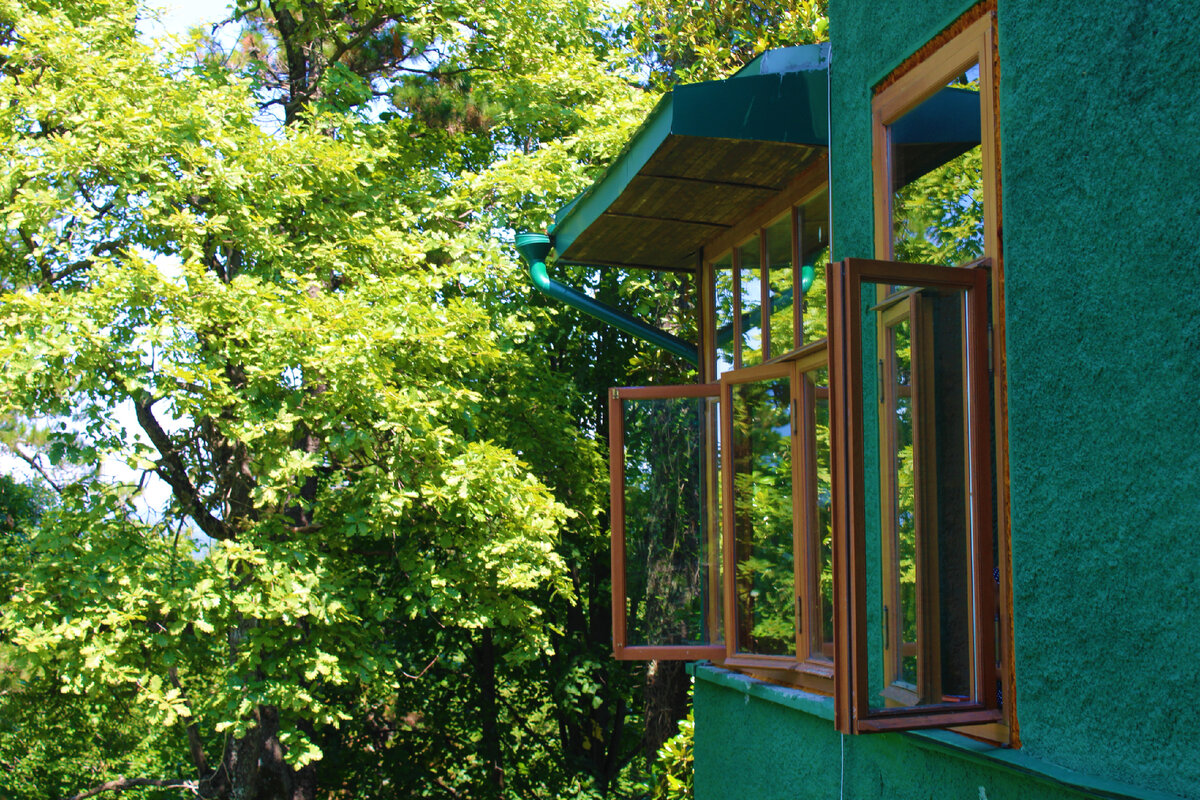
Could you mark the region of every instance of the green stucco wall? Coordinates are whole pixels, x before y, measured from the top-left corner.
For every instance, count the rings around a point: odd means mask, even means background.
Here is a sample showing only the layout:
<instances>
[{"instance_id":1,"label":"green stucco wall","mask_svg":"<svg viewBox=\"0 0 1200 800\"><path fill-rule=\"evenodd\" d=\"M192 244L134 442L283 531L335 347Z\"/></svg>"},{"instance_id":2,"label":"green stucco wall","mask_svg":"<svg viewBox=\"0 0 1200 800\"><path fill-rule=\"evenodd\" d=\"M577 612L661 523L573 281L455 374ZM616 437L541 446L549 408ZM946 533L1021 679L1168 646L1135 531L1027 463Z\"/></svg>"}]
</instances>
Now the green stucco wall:
<instances>
[{"instance_id":1,"label":"green stucco wall","mask_svg":"<svg viewBox=\"0 0 1200 800\"><path fill-rule=\"evenodd\" d=\"M1011 482L1018 712L1026 751L1072 768L1200 798L1200 734L1186 718L1200 703L1200 631L1196 585L1200 572L1200 288L1194 256L1200 237L1200 4L1190 0L1149 0L1143 3L1056 2L1053 14L1041 3L1026 1L999 5Z\"/></svg>"},{"instance_id":2,"label":"green stucco wall","mask_svg":"<svg viewBox=\"0 0 1200 800\"><path fill-rule=\"evenodd\" d=\"M1082 0L1000 0L1001 130L1011 481L1013 587L1017 704L1024 758L1085 777L1084 785L1120 784L1129 795L1200 797L1200 728L1189 718L1200 704L1200 280L1193 255L1200 244L1200 2L1190 0L1099 3ZM1043 780L942 753L907 735L872 735L845 739L846 785L839 796L843 743L827 718L748 695L725 684L696 681L696 798L979 798L1076 796ZM831 168L834 258L872 256L870 85L972 4L958 0L831 0Z\"/></svg>"},{"instance_id":3,"label":"green stucco wall","mask_svg":"<svg viewBox=\"0 0 1200 800\"><path fill-rule=\"evenodd\" d=\"M764 684L710 667L699 667L695 684L695 800L750 798L757 800L795 800L799 798L852 798L856 800L906 800L952 798L956 800L1064 800L1098 796L1069 789L1051 776L1036 777L1027 770L965 754L918 734L880 734L844 738L833 729L831 700Z\"/></svg>"}]
</instances>

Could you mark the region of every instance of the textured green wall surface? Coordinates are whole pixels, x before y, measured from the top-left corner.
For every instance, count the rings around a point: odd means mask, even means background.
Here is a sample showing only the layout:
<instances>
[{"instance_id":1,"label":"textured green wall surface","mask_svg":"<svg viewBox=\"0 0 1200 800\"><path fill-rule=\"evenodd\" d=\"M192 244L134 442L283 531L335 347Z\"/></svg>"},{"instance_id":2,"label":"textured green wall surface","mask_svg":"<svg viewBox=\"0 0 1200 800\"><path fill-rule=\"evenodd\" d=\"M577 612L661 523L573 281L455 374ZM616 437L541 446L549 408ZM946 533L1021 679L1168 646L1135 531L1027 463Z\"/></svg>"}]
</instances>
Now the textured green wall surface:
<instances>
[{"instance_id":1,"label":"textured green wall surface","mask_svg":"<svg viewBox=\"0 0 1200 800\"><path fill-rule=\"evenodd\" d=\"M1002 156L1016 697L1023 755L1097 780L1121 782L1138 796L1200 797L1200 727L1188 718L1200 705L1200 281L1195 253L1200 242L1200 1L1172 0L1101 4L1084 0L998 0ZM1009 797L1075 796L1065 789L914 746L911 737L894 734L845 738L845 787L840 787L843 742L828 720L698 679L696 691L696 798L891 797ZM834 258L873 256L870 86L972 4L961 0L831 0L831 168Z\"/></svg>"},{"instance_id":2,"label":"textured green wall surface","mask_svg":"<svg viewBox=\"0 0 1200 800\"><path fill-rule=\"evenodd\" d=\"M871 158L871 86L883 73L899 64L973 4L967 0L830 0L829 9L832 58L830 81L830 172L832 215L833 259L874 257Z\"/></svg>"},{"instance_id":3,"label":"textured green wall surface","mask_svg":"<svg viewBox=\"0 0 1200 800\"><path fill-rule=\"evenodd\" d=\"M757 800L797 800L801 798L852 798L856 800L950 800L1052 800L1092 796L997 767L976 763L922 744L909 734L890 734L844 737L835 731L831 719L802 711L738 690L736 678L724 686L702 676L695 682L695 800L728 800L735 797Z\"/></svg>"},{"instance_id":4,"label":"textured green wall surface","mask_svg":"<svg viewBox=\"0 0 1200 800\"><path fill-rule=\"evenodd\" d=\"M1196 599L1200 562L1200 290L1195 255L1200 236L1200 4L1192 0L1149 0L1143 3L1055 2L999 2L999 18L1013 558L1018 716L1026 751L1077 770L1200 798L1200 726L1184 719L1200 707L1200 604Z\"/></svg>"}]
</instances>

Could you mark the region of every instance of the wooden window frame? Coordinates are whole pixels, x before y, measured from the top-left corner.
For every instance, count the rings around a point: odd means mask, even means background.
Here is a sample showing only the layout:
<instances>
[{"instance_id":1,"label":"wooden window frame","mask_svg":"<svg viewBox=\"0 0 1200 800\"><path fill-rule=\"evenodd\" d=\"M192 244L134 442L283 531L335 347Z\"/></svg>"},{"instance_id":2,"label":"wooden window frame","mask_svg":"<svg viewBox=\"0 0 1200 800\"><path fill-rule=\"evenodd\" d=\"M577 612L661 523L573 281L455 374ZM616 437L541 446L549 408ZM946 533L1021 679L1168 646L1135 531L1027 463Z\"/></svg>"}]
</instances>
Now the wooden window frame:
<instances>
[{"instance_id":1,"label":"wooden window frame","mask_svg":"<svg viewBox=\"0 0 1200 800\"><path fill-rule=\"evenodd\" d=\"M994 662L994 638L990 633L994 612L990 555L992 548L990 414L988 386L987 302L987 276L985 267L967 269L848 258L833 268L830 308L837 310L840 339L834 345L831 381L832 407L837 409L841 447L835 448L835 512L840 523L839 549L835 551L835 574L842 579L842 593L834 610L843 612L835 622L839 638L836 698L838 726L845 734L994 723L1002 719L989 683ZM871 710L869 706L868 663L868 612L865 485L862 480L865 462L861 318L864 313L862 289L864 283L957 288L965 292L967 354L965 376L967 391L972 553L976 554L969 565L972 590L972 701L957 703Z\"/></svg>"},{"instance_id":2,"label":"wooden window frame","mask_svg":"<svg viewBox=\"0 0 1200 800\"><path fill-rule=\"evenodd\" d=\"M705 645L627 645L625 529L625 447L623 401L629 399L719 398L720 384L686 384L667 386L621 387L609 390L609 470L610 474L611 574L613 653L617 660L678 660L721 659L726 651L725 645L718 642ZM724 612L721 603L706 610L710 618L705 621L706 633L711 637L717 628L710 616ZM715 553L714 531L710 530L703 533L708 541L710 554ZM714 565L710 562L709 580L711 585L720 585L719 578L713 571Z\"/></svg>"},{"instance_id":3,"label":"wooden window frame","mask_svg":"<svg viewBox=\"0 0 1200 800\"><path fill-rule=\"evenodd\" d=\"M875 208L875 257L885 259L893 258L890 125L945 86L954 76L974 65L979 67L980 135L984 213L984 258L991 267L990 365L993 376L992 410L994 430L995 509L999 581L996 589L999 621L999 649L996 666L1003 696L1004 719L1000 723L962 728L965 733L1019 747L1013 641L1012 584L1008 444L1004 269L1002 246L1001 145L998 98L1000 65L998 55L995 3L985 1L965 14L935 42L921 49L880 83L872 102L872 155ZM831 327L834 313L830 308Z\"/></svg>"},{"instance_id":4,"label":"wooden window frame","mask_svg":"<svg viewBox=\"0 0 1200 800\"><path fill-rule=\"evenodd\" d=\"M719 381L716 363L717 351L716 339L715 290L716 271L714 266L723 256L730 255L733 291L732 332L733 369L743 369L741 349L742 325L740 246L756 236L765 237L765 229L789 213L792 220L792 264L794 293L798 294L801 283L801 269L803 207L828 189L828 159L823 154L776 195L753 210L740 222L703 243L697 258L701 290L701 340L706 347L702 352L702 378L707 381ZM793 342L803 347L803 322L801 302L793 301ZM760 237L760 282L764 287L762 294L769 298L766 269L767 259L765 241ZM773 347L769 355L764 347L764 364L787 358L797 352L794 347L777 353Z\"/></svg>"},{"instance_id":5,"label":"wooden window frame","mask_svg":"<svg viewBox=\"0 0 1200 800\"><path fill-rule=\"evenodd\" d=\"M798 661L799 649L796 655L771 655L739 650L738 633L739 624L736 591L736 570L738 565L734 530L735 510L733 501L734 471L733 459L726 456L721 459L722 481L722 545L724 584L724 603L726 628L724 661L725 665L771 669L788 669ZM721 403L726 412L721 419L721 444L726 448L733 440L733 387L773 379L787 378L790 384L789 399L794 401L796 385L794 367L790 364L761 364L725 372L721 377ZM795 403L789 405L792 486L797 485ZM795 567L799 559L797 530L798 518L796 504L792 502L793 592L799 592Z\"/></svg>"},{"instance_id":6,"label":"wooden window frame","mask_svg":"<svg viewBox=\"0 0 1200 800\"><path fill-rule=\"evenodd\" d=\"M905 283L905 269L958 272L946 284L962 287L968 273L972 324L969 358L974 409L989 407L994 426L994 450L979 444L990 432L972 425L972 459L985 454L989 462L972 467L977 482L987 467L994 468L996 531L1000 579L997 599L990 573L990 555L973 561L972 581L976 632L990 631L994 621L984 618L989 601L1000 606L1000 675L1004 698L1002 718L989 682L985 649L992 636L975 635L973 702L914 708L870 709L866 691L866 665L862 531L854 531L863 522L861 478L856 476L854 458L862 459L861 440L847 447L862 421L854 422L851 359L846 344L863 302L843 308L831 300L827 308L828 339L806 346L801 302L793 303L795 349L776 354L777 343L769 342L769 280L764 229L785 214L792 215L793 286L799 294L803 206L828 187L828 165L825 157L796 177L787 188L748 214L740 223L706 241L697 256L701 318L701 380L717 384L714 263L728 253L732 270L732 372L749 373L790 363L794 390L801 360L815 347L827 348L832 448L834 552L834 658L821 675L803 657L809 644L799 640L796 657L736 653L736 598L731 586L735 573L730 502L722 499L722 534L721 574L724 632L720 655L696 655L761 678L834 694L836 728L846 734L943 726L1017 746L1012 647L1007 477L1007 428L1004 341L1004 291L1001 226L995 6L978 5L883 81L872 102L873 183L875 194L875 251L879 259L893 258L890 126L971 65L979 65L981 154L983 166L984 258L990 269L991 319L987 318L987 277L978 277L984 271L899 264L889 261L849 260L829 266L826 276L828 296L843 299L851 284L874 279ZM763 364L743 367L740 244L759 236ZM794 476L800 459L808 457L796 444L797 409L793 408L793 487L798 493L802 481ZM730 492L732 467L722 454L720 465L722 489ZM648 648L624 648L624 658L655 658ZM808 535L793 521L793 546L807 546ZM624 609L614 569L614 609ZM797 590L816 584L811 577L797 576ZM803 624L807 626L814 604L806 596ZM994 394L987 396L988 366L993 370ZM794 519L805 513L798 499L792 508ZM796 559L797 573L808 560L807 554ZM723 404L727 385L735 378L720 381ZM984 577L980 564L989 562L989 574ZM975 525L976 537L987 527Z\"/></svg>"},{"instance_id":7,"label":"wooden window frame","mask_svg":"<svg viewBox=\"0 0 1200 800\"><path fill-rule=\"evenodd\" d=\"M810 506L813 499L807 487L816 483L816 448L806 421L816 419L812 406L814 399L805 389L804 373L828 367L828 342L823 339L770 362L724 373L721 377L721 403L724 408L732 409L732 386L787 377L791 386L790 433L793 496L792 505L793 585L798 605L794 655L768 655L739 650L737 593L737 548L734 540L733 459L722 457L722 539L726 651L722 662L724 666L740 669L777 681L829 693L833 691L834 662L823 653L813 653L811 631L819 622L819 551L813 552ZM722 443L732 442L732 418L731 412L722 416ZM805 500L797 499L802 490Z\"/></svg>"},{"instance_id":8,"label":"wooden window frame","mask_svg":"<svg viewBox=\"0 0 1200 800\"><path fill-rule=\"evenodd\" d=\"M947 82L973 65L979 65L980 125L985 213L984 256L997 259L1000 251L999 152L995 104L996 61L995 50L995 12L988 11L951 40L879 92L872 101L872 157L875 204L875 250L878 258L892 259L892 200L891 183L892 167L890 126L911 110L946 86Z\"/></svg>"}]
</instances>

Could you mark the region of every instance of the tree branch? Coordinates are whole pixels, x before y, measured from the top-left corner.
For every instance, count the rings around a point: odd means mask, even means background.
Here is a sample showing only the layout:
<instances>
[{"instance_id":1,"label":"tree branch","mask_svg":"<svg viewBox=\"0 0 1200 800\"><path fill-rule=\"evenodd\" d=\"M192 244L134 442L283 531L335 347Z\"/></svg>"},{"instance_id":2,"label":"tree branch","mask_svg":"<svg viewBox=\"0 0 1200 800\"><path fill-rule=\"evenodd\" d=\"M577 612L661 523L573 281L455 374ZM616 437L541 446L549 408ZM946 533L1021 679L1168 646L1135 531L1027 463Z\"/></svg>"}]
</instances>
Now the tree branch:
<instances>
[{"instance_id":1,"label":"tree branch","mask_svg":"<svg viewBox=\"0 0 1200 800\"><path fill-rule=\"evenodd\" d=\"M207 535L215 539L226 540L232 538L232 533L224 522L211 514L201 503L199 493L188 477L186 468L174 443L153 414L151 407L153 401L134 400L135 412L140 425L160 455L157 472L171 487L174 495L185 511Z\"/></svg>"},{"instance_id":2,"label":"tree branch","mask_svg":"<svg viewBox=\"0 0 1200 800\"><path fill-rule=\"evenodd\" d=\"M138 787L185 788L198 795L199 793L198 783L192 780L174 779L127 778L121 777L81 792L70 797L69 800L83 800L107 792L122 792L128 789Z\"/></svg>"},{"instance_id":3,"label":"tree branch","mask_svg":"<svg viewBox=\"0 0 1200 800\"><path fill-rule=\"evenodd\" d=\"M23 228L18 228L18 232L22 240L41 273L43 282L47 285L53 283L53 273L51 267L44 257L37 254L38 247L31 235Z\"/></svg>"},{"instance_id":4,"label":"tree branch","mask_svg":"<svg viewBox=\"0 0 1200 800\"><path fill-rule=\"evenodd\" d=\"M50 275L49 282L53 283L78 272L91 267L94 259L102 253L111 253L127 243L124 239L120 238L99 243L92 250L90 255L68 265L57 272Z\"/></svg>"},{"instance_id":5,"label":"tree branch","mask_svg":"<svg viewBox=\"0 0 1200 800\"><path fill-rule=\"evenodd\" d=\"M40 463L36 457L31 457L20 450L17 446L13 445L10 449L13 453L41 475L42 478L54 489L57 494L62 495L63 489L61 485L54 481Z\"/></svg>"},{"instance_id":6,"label":"tree branch","mask_svg":"<svg viewBox=\"0 0 1200 800\"><path fill-rule=\"evenodd\" d=\"M186 725L186 730L190 754L197 771L198 778L204 779L209 771L199 733L198 724L193 720ZM168 671L169 678L173 686L180 694L186 698L187 694L179 681L177 668L173 665Z\"/></svg>"}]
</instances>

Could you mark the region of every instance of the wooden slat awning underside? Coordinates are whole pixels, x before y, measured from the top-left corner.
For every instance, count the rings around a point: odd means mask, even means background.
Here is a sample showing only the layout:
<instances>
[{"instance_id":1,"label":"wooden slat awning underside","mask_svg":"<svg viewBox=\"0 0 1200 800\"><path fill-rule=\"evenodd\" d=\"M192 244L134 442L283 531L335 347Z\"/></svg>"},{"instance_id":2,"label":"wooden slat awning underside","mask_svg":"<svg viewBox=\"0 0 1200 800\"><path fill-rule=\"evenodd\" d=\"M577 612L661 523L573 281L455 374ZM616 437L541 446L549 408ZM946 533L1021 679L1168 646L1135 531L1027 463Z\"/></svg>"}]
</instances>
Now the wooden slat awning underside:
<instances>
[{"instance_id":1,"label":"wooden slat awning underside","mask_svg":"<svg viewBox=\"0 0 1200 800\"><path fill-rule=\"evenodd\" d=\"M756 60L754 68L727 80L681 86L665 96L618 157L595 184L558 213L551 234L559 260L564 262L669 270L693 270L698 245L726 229L788 185L789 181L824 153L828 139L828 46L815 45L770 52Z\"/></svg>"},{"instance_id":2,"label":"wooden slat awning underside","mask_svg":"<svg viewBox=\"0 0 1200 800\"><path fill-rule=\"evenodd\" d=\"M749 211L772 197L821 153L824 148L792 144L671 136L621 193L574 241L562 258L573 262L671 270L692 270L698 244L731 227Z\"/></svg>"}]
</instances>

